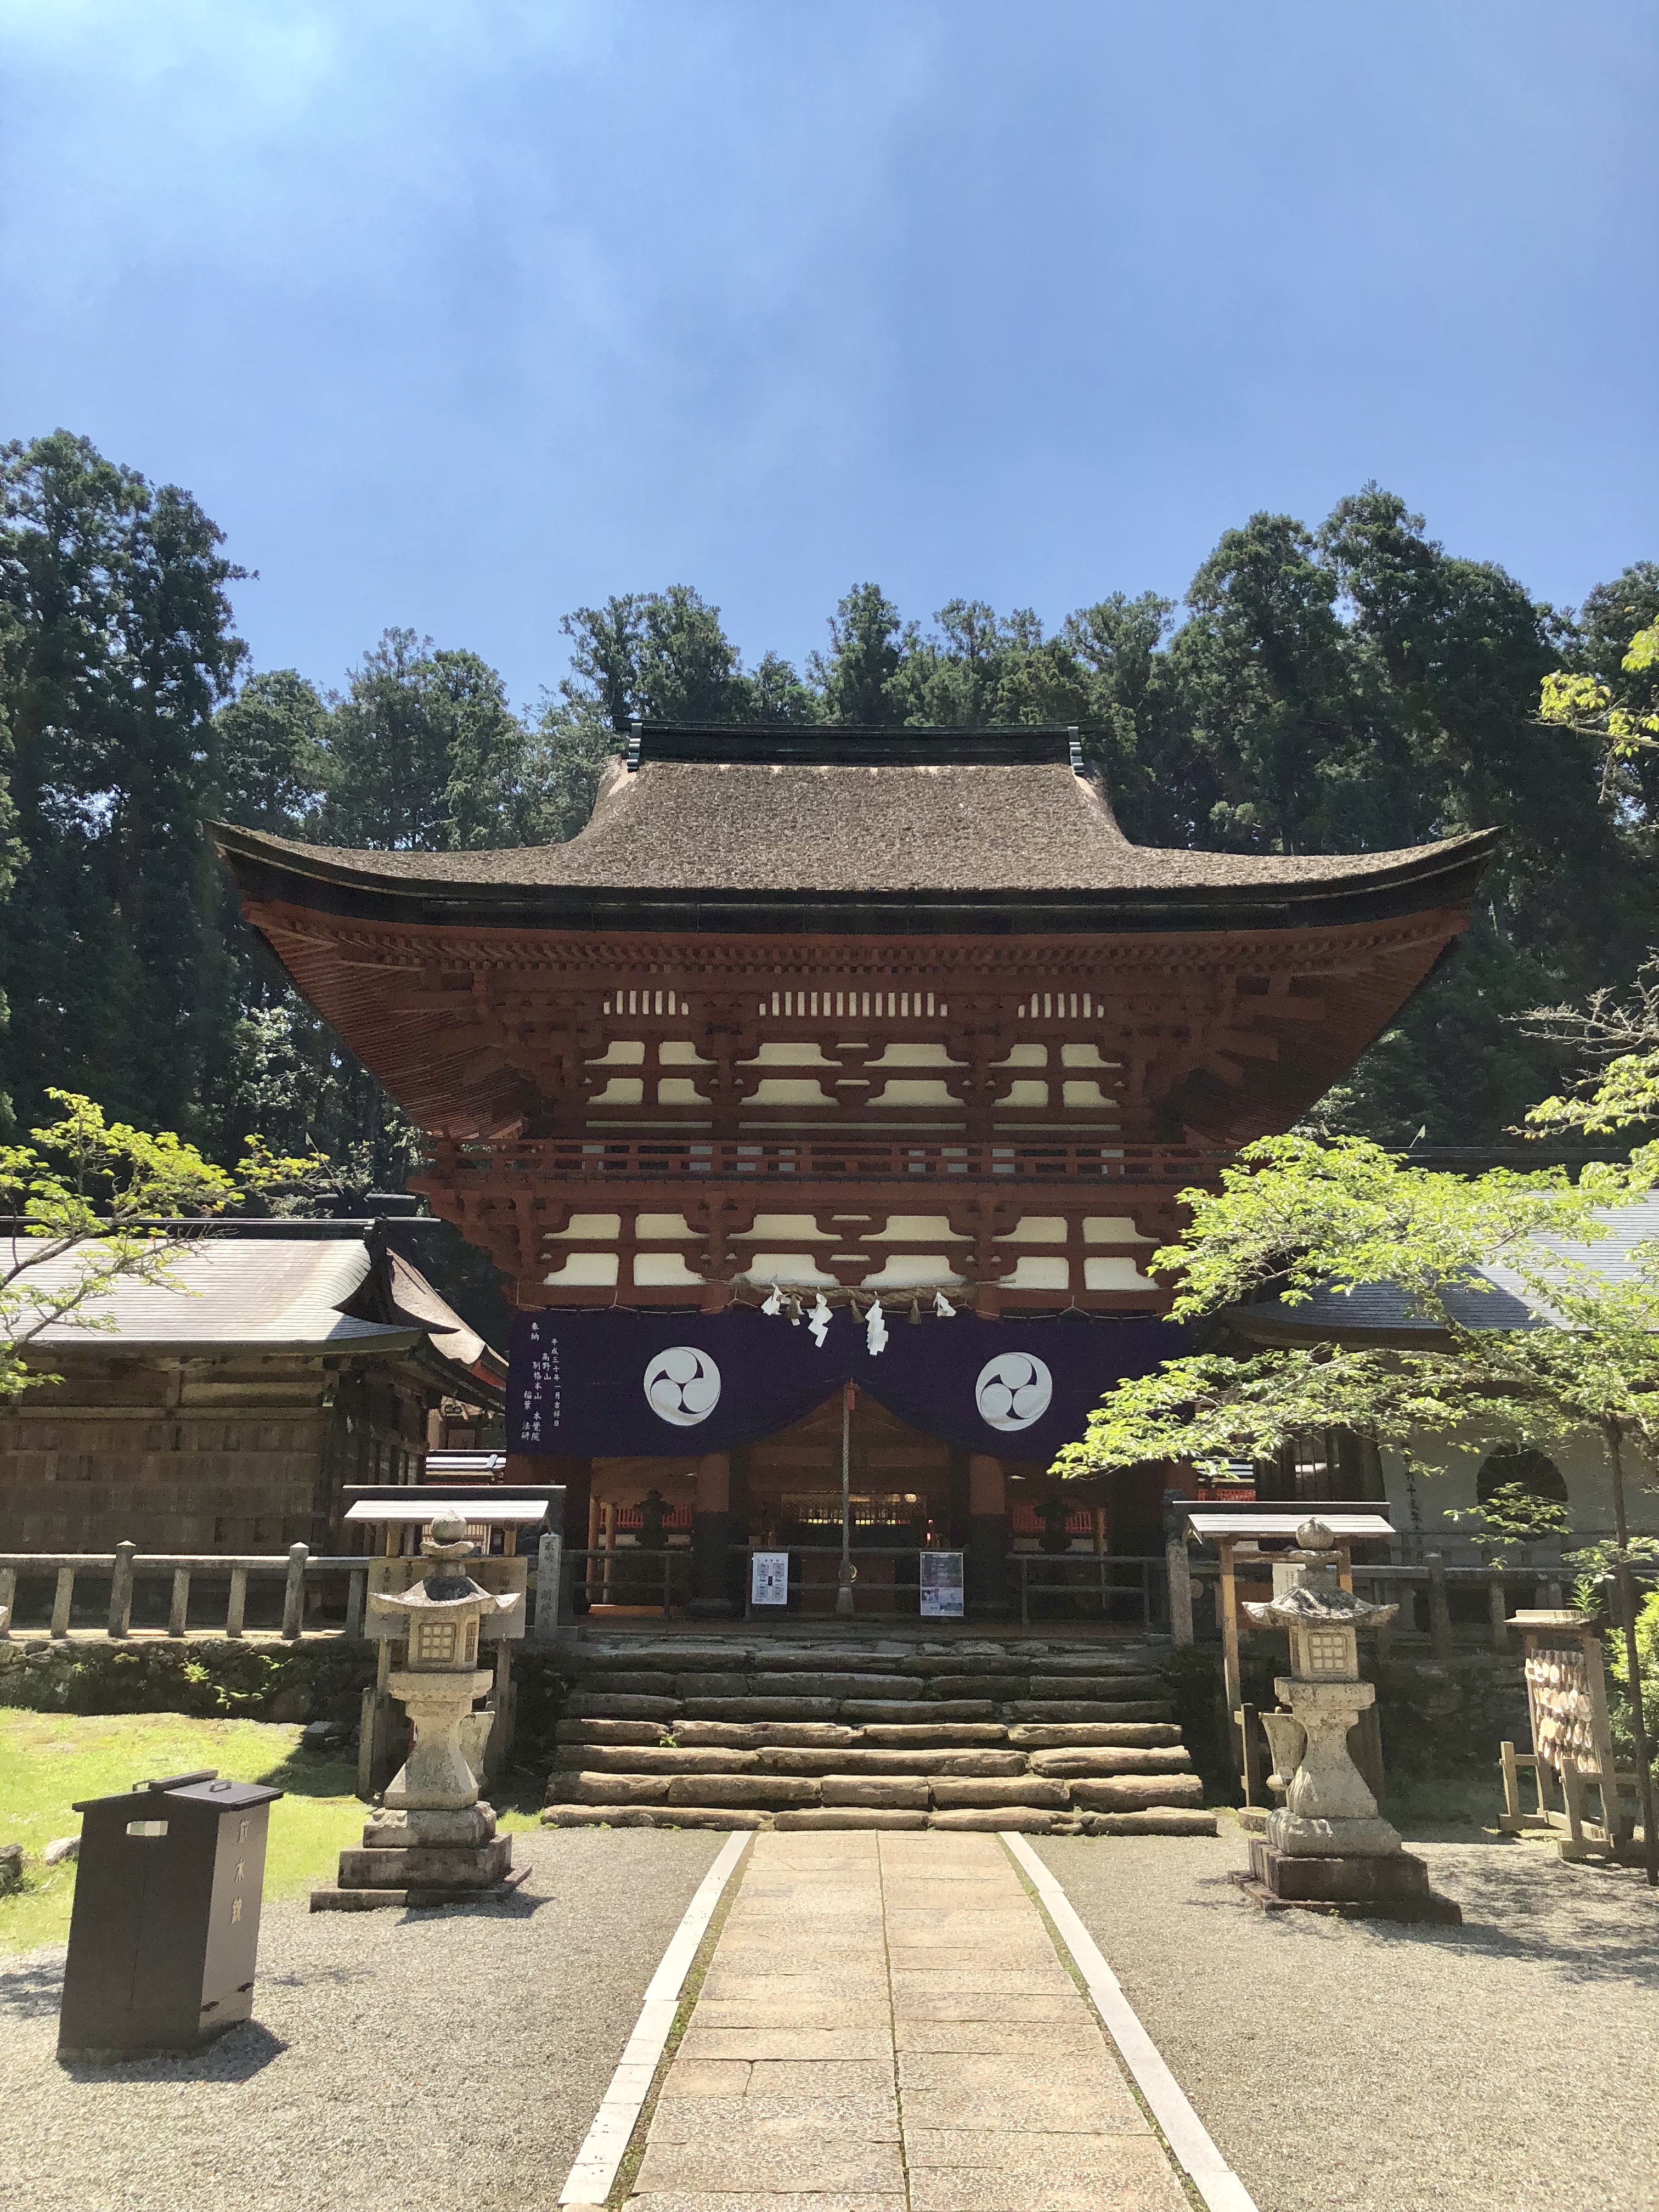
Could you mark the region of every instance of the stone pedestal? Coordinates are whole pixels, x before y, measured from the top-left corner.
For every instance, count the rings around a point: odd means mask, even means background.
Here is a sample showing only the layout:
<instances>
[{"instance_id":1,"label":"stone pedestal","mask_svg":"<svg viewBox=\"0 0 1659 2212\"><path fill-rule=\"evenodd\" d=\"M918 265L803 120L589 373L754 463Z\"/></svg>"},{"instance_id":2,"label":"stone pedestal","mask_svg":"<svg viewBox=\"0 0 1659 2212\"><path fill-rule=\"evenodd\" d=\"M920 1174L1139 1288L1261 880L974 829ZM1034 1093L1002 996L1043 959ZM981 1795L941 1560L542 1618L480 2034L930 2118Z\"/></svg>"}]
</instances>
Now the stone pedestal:
<instances>
[{"instance_id":1,"label":"stone pedestal","mask_svg":"<svg viewBox=\"0 0 1659 2212\"><path fill-rule=\"evenodd\" d=\"M341 1851L337 1886L313 1892L312 1910L361 1910L385 1906L421 1906L459 1902L515 1886L510 1837L497 1835L495 1811L482 1801L459 1810L386 1810L365 1824L362 1846Z\"/></svg>"},{"instance_id":2,"label":"stone pedestal","mask_svg":"<svg viewBox=\"0 0 1659 2212\"><path fill-rule=\"evenodd\" d=\"M1267 1909L1311 1908L1346 1917L1374 1917L1451 1924L1461 1924L1462 1912L1455 1902L1431 1890L1425 1862L1398 1848L1383 1855L1324 1856L1279 1850L1263 1838L1249 1839L1249 1872L1231 1877L1243 1890Z\"/></svg>"}]
</instances>

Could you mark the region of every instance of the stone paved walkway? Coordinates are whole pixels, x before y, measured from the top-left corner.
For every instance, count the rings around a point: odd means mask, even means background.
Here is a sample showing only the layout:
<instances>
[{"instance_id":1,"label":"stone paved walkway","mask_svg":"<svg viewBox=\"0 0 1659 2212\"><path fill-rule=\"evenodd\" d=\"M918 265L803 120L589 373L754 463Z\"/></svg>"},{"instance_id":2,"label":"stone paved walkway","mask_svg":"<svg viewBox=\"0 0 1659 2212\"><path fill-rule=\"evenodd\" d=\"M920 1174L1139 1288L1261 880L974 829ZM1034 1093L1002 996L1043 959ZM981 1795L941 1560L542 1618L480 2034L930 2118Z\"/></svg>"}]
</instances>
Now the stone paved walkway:
<instances>
[{"instance_id":1,"label":"stone paved walkway","mask_svg":"<svg viewBox=\"0 0 1659 2212\"><path fill-rule=\"evenodd\" d=\"M793 1832L759 1833L684 2037L663 2086L632 2198L643 2212L1186 2212L1188 2199L1006 1851L991 1834Z\"/></svg>"}]
</instances>

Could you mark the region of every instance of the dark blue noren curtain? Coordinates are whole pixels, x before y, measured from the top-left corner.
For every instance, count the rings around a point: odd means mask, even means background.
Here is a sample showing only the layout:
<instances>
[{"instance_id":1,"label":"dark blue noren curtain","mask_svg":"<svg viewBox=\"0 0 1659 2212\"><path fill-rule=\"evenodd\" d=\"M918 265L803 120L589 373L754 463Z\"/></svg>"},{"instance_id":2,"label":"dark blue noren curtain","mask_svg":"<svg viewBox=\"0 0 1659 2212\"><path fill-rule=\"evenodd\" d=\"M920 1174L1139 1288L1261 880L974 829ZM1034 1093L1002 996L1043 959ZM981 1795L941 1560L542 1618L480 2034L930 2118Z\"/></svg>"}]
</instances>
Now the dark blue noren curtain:
<instances>
[{"instance_id":1,"label":"dark blue noren curtain","mask_svg":"<svg viewBox=\"0 0 1659 2212\"><path fill-rule=\"evenodd\" d=\"M741 1308L714 1316L548 1310L518 1316L513 1342L508 1405L510 1448L516 1451L611 1456L715 1453L772 1434L811 1413L849 1378L912 1427L951 1443L1011 1459L1045 1463L1085 1430L1088 1413L1115 1382L1149 1372L1185 1349L1184 1331L1162 1320L1069 1316L989 1322L963 1314L915 1325L890 1312L887 1347L874 1358L867 1352L865 1327L838 1310L821 1349L804 1323Z\"/></svg>"}]
</instances>

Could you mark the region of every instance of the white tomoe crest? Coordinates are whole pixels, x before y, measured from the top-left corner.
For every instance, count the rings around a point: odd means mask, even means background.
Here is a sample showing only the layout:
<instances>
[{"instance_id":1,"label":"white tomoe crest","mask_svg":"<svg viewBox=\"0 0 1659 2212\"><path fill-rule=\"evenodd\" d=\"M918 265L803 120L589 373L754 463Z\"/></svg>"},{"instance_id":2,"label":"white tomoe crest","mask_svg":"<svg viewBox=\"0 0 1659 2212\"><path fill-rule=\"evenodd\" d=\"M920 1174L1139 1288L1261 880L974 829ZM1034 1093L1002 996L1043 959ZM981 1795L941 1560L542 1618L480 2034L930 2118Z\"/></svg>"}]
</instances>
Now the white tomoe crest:
<instances>
[{"instance_id":1,"label":"white tomoe crest","mask_svg":"<svg viewBox=\"0 0 1659 2212\"><path fill-rule=\"evenodd\" d=\"M1035 1424L1048 1411L1053 1395L1052 1372L1043 1361L1032 1354L1012 1352L998 1355L983 1367L975 1383L976 1410L990 1427L1003 1432L1017 1431Z\"/></svg>"},{"instance_id":2,"label":"white tomoe crest","mask_svg":"<svg viewBox=\"0 0 1659 2212\"><path fill-rule=\"evenodd\" d=\"M708 1354L690 1346L669 1347L653 1357L643 1372L643 1389L648 1404L656 1416L674 1425L689 1426L700 1423L711 1413L719 1401L722 1383L718 1366Z\"/></svg>"}]
</instances>

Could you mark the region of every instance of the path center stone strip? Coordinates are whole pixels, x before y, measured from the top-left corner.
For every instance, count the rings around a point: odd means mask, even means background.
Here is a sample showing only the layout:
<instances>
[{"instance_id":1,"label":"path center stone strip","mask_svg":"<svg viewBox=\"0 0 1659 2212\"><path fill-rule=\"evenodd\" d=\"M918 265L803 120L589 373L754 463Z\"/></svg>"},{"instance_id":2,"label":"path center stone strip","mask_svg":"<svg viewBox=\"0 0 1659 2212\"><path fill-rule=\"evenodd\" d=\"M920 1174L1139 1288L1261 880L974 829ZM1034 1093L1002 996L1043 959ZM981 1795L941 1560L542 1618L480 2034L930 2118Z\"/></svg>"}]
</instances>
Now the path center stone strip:
<instances>
[{"instance_id":1,"label":"path center stone strip","mask_svg":"<svg viewBox=\"0 0 1659 2212\"><path fill-rule=\"evenodd\" d=\"M562 2207L599 2207L606 2203L677 2016L683 1985L725 1888L744 1851L745 1838L735 1834L721 1850L696 1893L646 1990L638 2021L572 2168L559 2201Z\"/></svg>"},{"instance_id":2,"label":"path center stone strip","mask_svg":"<svg viewBox=\"0 0 1659 2212\"><path fill-rule=\"evenodd\" d=\"M632 2198L646 2212L1186 2212L1186 2197L1012 1863L993 1834L776 1831L759 1835L683 2042L663 2085Z\"/></svg>"}]
</instances>

